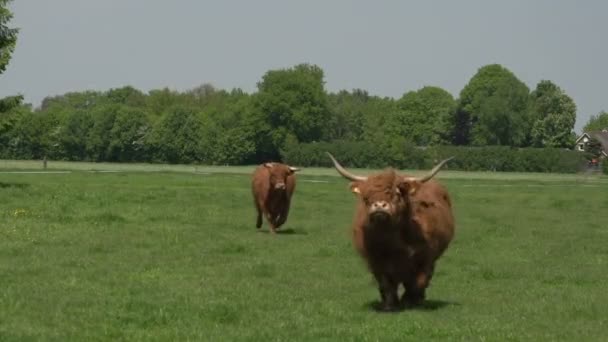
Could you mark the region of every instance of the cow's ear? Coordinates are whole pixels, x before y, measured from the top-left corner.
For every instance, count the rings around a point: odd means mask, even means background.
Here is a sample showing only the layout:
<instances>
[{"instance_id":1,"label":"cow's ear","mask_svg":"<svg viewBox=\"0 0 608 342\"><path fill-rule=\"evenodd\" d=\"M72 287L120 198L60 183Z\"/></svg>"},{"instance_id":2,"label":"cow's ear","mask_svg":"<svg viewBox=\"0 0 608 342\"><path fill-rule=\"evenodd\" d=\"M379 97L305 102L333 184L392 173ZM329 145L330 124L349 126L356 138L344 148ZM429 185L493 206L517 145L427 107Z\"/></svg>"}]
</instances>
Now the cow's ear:
<instances>
[{"instance_id":1,"label":"cow's ear","mask_svg":"<svg viewBox=\"0 0 608 342\"><path fill-rule=\"evenodd\" d=\"M421 184L423 184L416 180L408 179L403 179L397 186L398 189L401 195L414 195L421 185Z\"/></svg>"},{"instance_id":2,"label":"cow's ear","mask_svg":"<svg viewBox=\"0 0 608 342\"><path fill-rule=\"evenodd\" d=\"M356 181L349 183L349 186L352 192L356 194L361 194L361 190L360 189L361 183L357 181Z\"/></svg>"},{"instance_id":3,"label":"cow's ear","mask_svg":"<svg viewBox=\"0 0 608 342\"><path fill-rule=\"evenodd\" d=\"M265 163L264 162L264 167L268 168L272 168L273 167L273 163L269 162Z\"/></svg>"}]
</instances>

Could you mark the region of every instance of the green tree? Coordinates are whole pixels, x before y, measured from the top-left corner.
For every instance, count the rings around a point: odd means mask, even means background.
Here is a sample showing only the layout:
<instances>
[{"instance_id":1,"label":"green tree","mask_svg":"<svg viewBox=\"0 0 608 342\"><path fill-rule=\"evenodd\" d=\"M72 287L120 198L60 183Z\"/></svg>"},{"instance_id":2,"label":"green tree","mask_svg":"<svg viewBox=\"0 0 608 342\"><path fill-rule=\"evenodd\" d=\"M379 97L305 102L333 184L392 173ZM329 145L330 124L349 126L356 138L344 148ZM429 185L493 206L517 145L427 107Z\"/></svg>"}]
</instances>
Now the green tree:
<instances>
[{"instance_id":1,"label":"green tree","mask_svg":"<svg viewBox=\"0 0 608 342\"><path fill-rule=\"evenodd\" d=\"M454 124L454 139L456 144L525 146L528 141L531 122L528 109L529 88L518 79L512 72L498 64L492 64L480 68L461 92Z\"/></svg>"},{"instance_id":2,"label":"green tree","mask_svg":"<svg viewBox=\"0 0 608 342\"><path fill-rule=\"evenodd\" d=\"M217 138L213 140L205 139L208 143L205 155L208 155L210 160L215 164L226 165L235 165L242 164L251 159L251 157L255 152L255 143L253 137L253 133L246 127L240 125L233 128L222 130L217 130L212 134L207 135Z\"/></svg>"},{"instance_id":3,"label":"green tree","mask_svg":"<svg viewBox=\"0 0 608 342\"><path fill-rule=\"evenodd\" d=\"M530 95L531 114L534 120L531 134L532 144L537 147L550 147L567 148L572 146L574 142L572 133L576 118L576 106L573 100L560 88L550 81L544 80L539 82L536 88Z\"/></svg>"},{"instance_id":4,"label":"green tree","mask_svg":"<svg viewBox=\"0 0 608 342\"><path fill-rule=\"evenodd\" d=\"M201 160L201 121L198 112L192 108L178 105L169 109L156 124L150 135L148 140L150 147L150 153L156 161L174 163L190 163Z\"/></svg>"},{"instance_id":5,"label":"green tree","mask_svg":"<svg viewBox=\"0 0 608 342\"><path fill-rule=\"evenodd\" d=\"M66 116L75 110L81 110L88 111L97 106L106 102L103 93L96 91L85 91L81 92L69 92L61 95L44 98L40 107L40 111L45 112L62 113Z\"/></svg>"},{"instance_id":6,"label":"green tree","mask_svg":"<svg viewBox=\"0 0 608 342\"><path fill-rule=\"evenodd\" d=\"M407 93L397 102L400 110L396 118L394 128L398 130L399 135L403 136L417 145L422 146L440 144L448 144L451 140L451 136L454 129L452 117L456 107L456 103L451 94L441 88L437 87L426 86L416 91L411 91Z\"/></svg>"},{"instance_id":7,"label":"green tree","mask_svg":"<svg viewBox=\"0 0 608 342\"><path fill-rule=\"evenodd\" d=\"M48 130L41 136L49 140L41 145L45 148L43 155L51 159L86 160L92 159L87 146L87 138L89 134L89 130L94 126L94 120L90 113L101 103L103 103L103 97L101 92L91 91L84 91L82 92L69 92L61 95L44 98L40 107L37 112L40 116L45 118L47 124L44 129Z\"/></svg>"},{"instance_id":8,"label":"green tree","mask_svg":"<svg viewBox=\"0 0 608 342\"><path fill-rule=\"evenodd\" d=\"M344 90L334 94L329 94L328 101L330 116L324 135L324 140L330 141L334 140L349 141L375 141L387 139L387 134L398 134L398 132L390 127L395 124L395 118L397 117L399 109L395 100L388 97L371 96L365 90L359 89L354 89L351 93Z\"/></svg>"},{"instance_id":9,"label":"green tree","mask_svg":"<svg viewBox=\"0 0 608 342\"><path fill-rule=\"evenodd\" d=\"M145 161L145 140L150 129L150 125L146 114L141 108L129 107L126 106L119 109L116 114L111 130L109 131L108 160L122 162Z\"/></svg>"},{"instance_id":10,"label":"green tree","mask_svg":"<svg viewBox=\"0 0 608 342\"><path fill-rule=\"evenodd\" d=\"M584 132L599 131L606 129L608 129L608 112L604 111L603 111L595 115L591 115L591 116L586 124L583 129Z\"/></svg>"},{"instance_id":11,"label":"green tree","mask_svg":"<svg viewBox=\"0 0 608 342\"><path fill-rule=\"evenodd\" d=\"M40 159L47 155L54 159L58 159L63 155L59 149L61 125L55 115L30 111L23 112L21 118L15 125L10 134L9 147L12 155L18 159Z\"/></svg>"},{"instance_id":12,"label":"green tree","mask_svg":"<svg viewBox=\"0 0 608 342\"><path fill-rule=\"evenodd\" d=\"M217 89L212 85L208 83L204 83L185 92L185 100L183 104L188 104L196 107L202 110L211 107L221 110L221 107L231 95L224 90ZM236 89L231 93L242 93L242 91Z\"/></svg>"},{"instance_id":13,"label":"green tree","mask_svg":"<svg viewBox=\"0 0 608 342\"><path fill-rule=\"evenodd\" d=\"M4 73L11 58L17 41L17 37L19 30L16 28L12 28L7 26L10 21L14 16L8 8L8 4L13 0L0 0L0 74ZM0 113L4 113L18 106L23 102L23 95L18 95L0 99Z\"/></svg>"},{"instance_id":14,"label":"green tree","mask_svg":"<svg viewBox=\"0 0 608 342\"><path fill-rule=\"evenodd\" d=\"M105 96L110 103L115 104L121 104L136 107L144 108L146 99L144 94L140 91L130 86L123 86L125 87L111 89L106 92Z\"/></svg>"},{"instance_id":15,"label":"green tree","mask_svg":"<svg viewBox=\"0 0 608 342\"><path fill-rule=\"evenodd\" d=\"M324 90L323 71L317 66L306 64L301 64L289 69L273 70L267 72L263 77L262 81L258 83L257 104L258 113L261 117L263 132L259 133L269 136L271 146L270 157L279 157L278 152L289 136L294 136L299 142L308 142L320 140L329 120L329 112L327 102L327 96Z\"/></svg>"},{"instance_id":16,"label":"green tree","mask_svg":"<svg viewBox=\"0 0 608 342\"><path fill-rule=\"evenodd\" d=\"M17 107L22 104L23 100L23 96L22 95L19 95L15 96L11 96L0 99L0 113L4 113L9 111L14 108Z\"/></svg>"},{"instance_id":17,"label":"green tree","mask_svg":"<svg viewBox=\"0 0 608 342\"><path fill-rule=\"evenodd\" d=\"M158 118L165 114L169 109L176 106L185 105L185 96L177 91L173 91L168 88L164 88L150 91L146 99L146 111L151 114L151 117Z\"/></svg>"},{"instance_id":18,"label":"green tree","mask_svg":"<svg viewBox=\"0 0 608 342\"><path fill-rule=\"evenodd\" d=\"M351 92L344 90L328 95L328 107L331 114L329 120L324 136L326 140L359 140L363 134L363 125L365 113L365 108L367 107L371 97L365 90L356 89Z\"/></svg>"},{"instance_id":19,"label":"green tree","mask_svg":"<svg viewBox=\"0 0 608 342\"><path fill-rule=\"evenodd\" d=\"M389 143L398 138L403 138L408 141L407 137L403 137L394 127L396 119L399 113L397 101L387 97L383 98L376 96L372 96L363 108L363 131L361 140L371 144L384 144Z\"/></svg>"},{"instance_id":20,"label":"green tree","mask_svg":"<svg viewBox=\"0 0 608 342\"><path fill-rule=\"evenodd\" d=\"M97 162L110 160L109 153L109 148L111 137L109 133L113 128L117 113L123 106L116 104L105 104L96 107L91 110L91 116L93 123L88 135L86 143L87 153L90 157L90 159Z\"/></svg>"},{"instance_id":21,"label":"green tree","mask_svg":"<svg viewBox=\"0 0 608 342\"><path fill-rule=\"evenodd\" d=\"M18 28L11 28L7 26L10 21L13 17L13 15L8 8L8 4L13 0L0 0L0 75L4 72L10 60L16 44L17 40Z\"/></svg>"},{"instance_id":22,"label":"green tree","mask_svg":"<svg viewBox=\"0 0 608 342\"><path fill-rule=\"evenodd\" d=\"M5 111L0 110L3 114L0 117L0 158L12 158L14 157L10 148L10 142L15 129L27 114L31 112L31 108L22 104L21 106L13 106L9 109L3 110Z\"/></svg>"},{"instance_id":23,"label":"green tree","mask_svg":"<svg viewBox=\"0 0 608 342\"><path fill-rule=\"evenodd\" d=\"M213 101L208 104L205 111L206 116L203 126L204 157L206 161L210 161L215 164L230 165L241 164L254 161L253 158L255 154L255 134L254 125L250 124L253 115L252 106L252 97L242 92L241 90L235 89L230 94L226 93L223 97L223 101Z\"/></svg>"},{"instance_id":24,"label":"green tree","mask_svg":"<svg viewBox=\"0 0 608 342\"><path fill-rule=\"evenodd\" d=\"M93 126L93 121L88 111L73 111L67 118L60 132L59 138L60 150L63 157L73 161L79 161L88 160L86 140L90 130Z\"/></svg>"}]
</instances>

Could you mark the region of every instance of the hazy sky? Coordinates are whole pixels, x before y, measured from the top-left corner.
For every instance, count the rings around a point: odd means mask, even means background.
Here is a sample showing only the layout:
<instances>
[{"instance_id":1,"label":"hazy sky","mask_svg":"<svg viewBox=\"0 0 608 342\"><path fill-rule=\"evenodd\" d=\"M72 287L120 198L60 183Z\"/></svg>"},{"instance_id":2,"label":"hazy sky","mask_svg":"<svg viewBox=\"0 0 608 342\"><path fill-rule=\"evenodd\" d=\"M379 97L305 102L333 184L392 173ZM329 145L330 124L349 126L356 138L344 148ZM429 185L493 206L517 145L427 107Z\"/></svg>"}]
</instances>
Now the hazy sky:
<instances>
[{"instance_id":1,"label":"hazy sky","mask_svg":"<svg viewBox=\"0 0 608 342\"><path fill-rule=\"evenodd\" d=\"M368 90L371 94L398 98L405 92L427 85L440 86L456 96L481 65L501 63L533 89L542 78L552 80L574 99L578 108L576 131L580 130L590 116L608 108L608 24L608 1L598 0L444 0L405 1L287 0L217 0L17 0L10 4L15 16L11 24L21 28L17 47L7 71L0 78L0 96L22 94L37 107L45 96L89 89L100 90L129 85L145 91L166 86L178 90L185 90L207 82L225 90L237 87L249 92L256 91L256 84L267 70L290 67L305 62L318 65L324 70L327 91L358 88Z\"/></svg>"}]
</instances>

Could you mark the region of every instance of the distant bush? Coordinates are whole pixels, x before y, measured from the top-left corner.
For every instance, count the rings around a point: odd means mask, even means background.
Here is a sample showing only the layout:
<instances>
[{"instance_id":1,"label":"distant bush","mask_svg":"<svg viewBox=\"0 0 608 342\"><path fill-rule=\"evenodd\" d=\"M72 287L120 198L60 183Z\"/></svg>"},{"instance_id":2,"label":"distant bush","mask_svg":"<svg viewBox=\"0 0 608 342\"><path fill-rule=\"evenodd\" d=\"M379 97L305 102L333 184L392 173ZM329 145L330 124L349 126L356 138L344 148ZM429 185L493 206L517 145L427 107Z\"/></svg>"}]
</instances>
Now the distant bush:
<instances>
[{"instance_id":1,"label":"distant bush","mask_svg":"<svg viewBox=\"0 0 608 342\"><path fill-rule=\"evenodd\" d=\"M328 151L335 155L342 164L349 167L378 168L393 167L403 169L426 169L431 167L442 159L455 156L447 167L452 170L477 171L541 172L574 173L580 171L585 162L584 154L569 150L554 148L516 148L501 146L473 147L463 146L437 146L426 148L417 148L405 142L384 145L361 142L336 141L302 144L292 144L283 151L283 159L288 163L301 166L331 166L331 162L324 152Z\"/></svg>"},{"instance_id":2,"label":"distant bush","mask_svg":"<svg viewBox=\"0 0 608 342\"><path fill-rule=\"evenodd\" d=\"M604 174L608 175L608 159L605 158L602 162L602 170Z\"/></svg>"}]
</instances>

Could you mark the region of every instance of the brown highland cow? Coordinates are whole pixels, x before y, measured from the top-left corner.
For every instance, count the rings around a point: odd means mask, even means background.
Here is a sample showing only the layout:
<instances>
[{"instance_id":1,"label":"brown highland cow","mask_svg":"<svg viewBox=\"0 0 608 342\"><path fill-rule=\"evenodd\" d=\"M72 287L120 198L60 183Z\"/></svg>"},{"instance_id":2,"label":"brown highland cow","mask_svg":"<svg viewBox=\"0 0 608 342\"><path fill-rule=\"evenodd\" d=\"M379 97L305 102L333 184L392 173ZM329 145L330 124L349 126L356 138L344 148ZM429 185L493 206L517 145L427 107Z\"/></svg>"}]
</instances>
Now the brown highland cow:
<instances>
[{"instance_id":1,"label":"brown highland cow","mask_svg":"<svg viewBox=\"0 0 608 342\"><path fill-rule=\"evenodd\" d=\"M344 169L332 155L328 153L338 173L350 181L350 188L359 198L353 225L353 240L355 248L367 263L369 269L377 281L381 298L381 310L391 311L406 306L417 306L425 300L425 292L433 275L436 262L448 246L454 235L454 222L450 197L446 189L432 178L449 159L443 160L425 176L417 178L399 174L392 168L368 177L355 175ZM401 284L405 288L401 298L397 295Z\"/></svg>"},{"instance_id":2,"label":"brown highland cow","mask_svg":"<svg viewBox=\"0 0 608 342\"><path fill-rule=\"evenodd\" d=\"M278 228L285 223L289 213L291 198L295 189L296 183L295 172L300 169L280 163L271 162L259 165L255 170L252 177L252 192L257 213L256 227L259 229L262 225L262 214L266 217L271 232L275 233Z\"/></svg>"}]
</instances>

